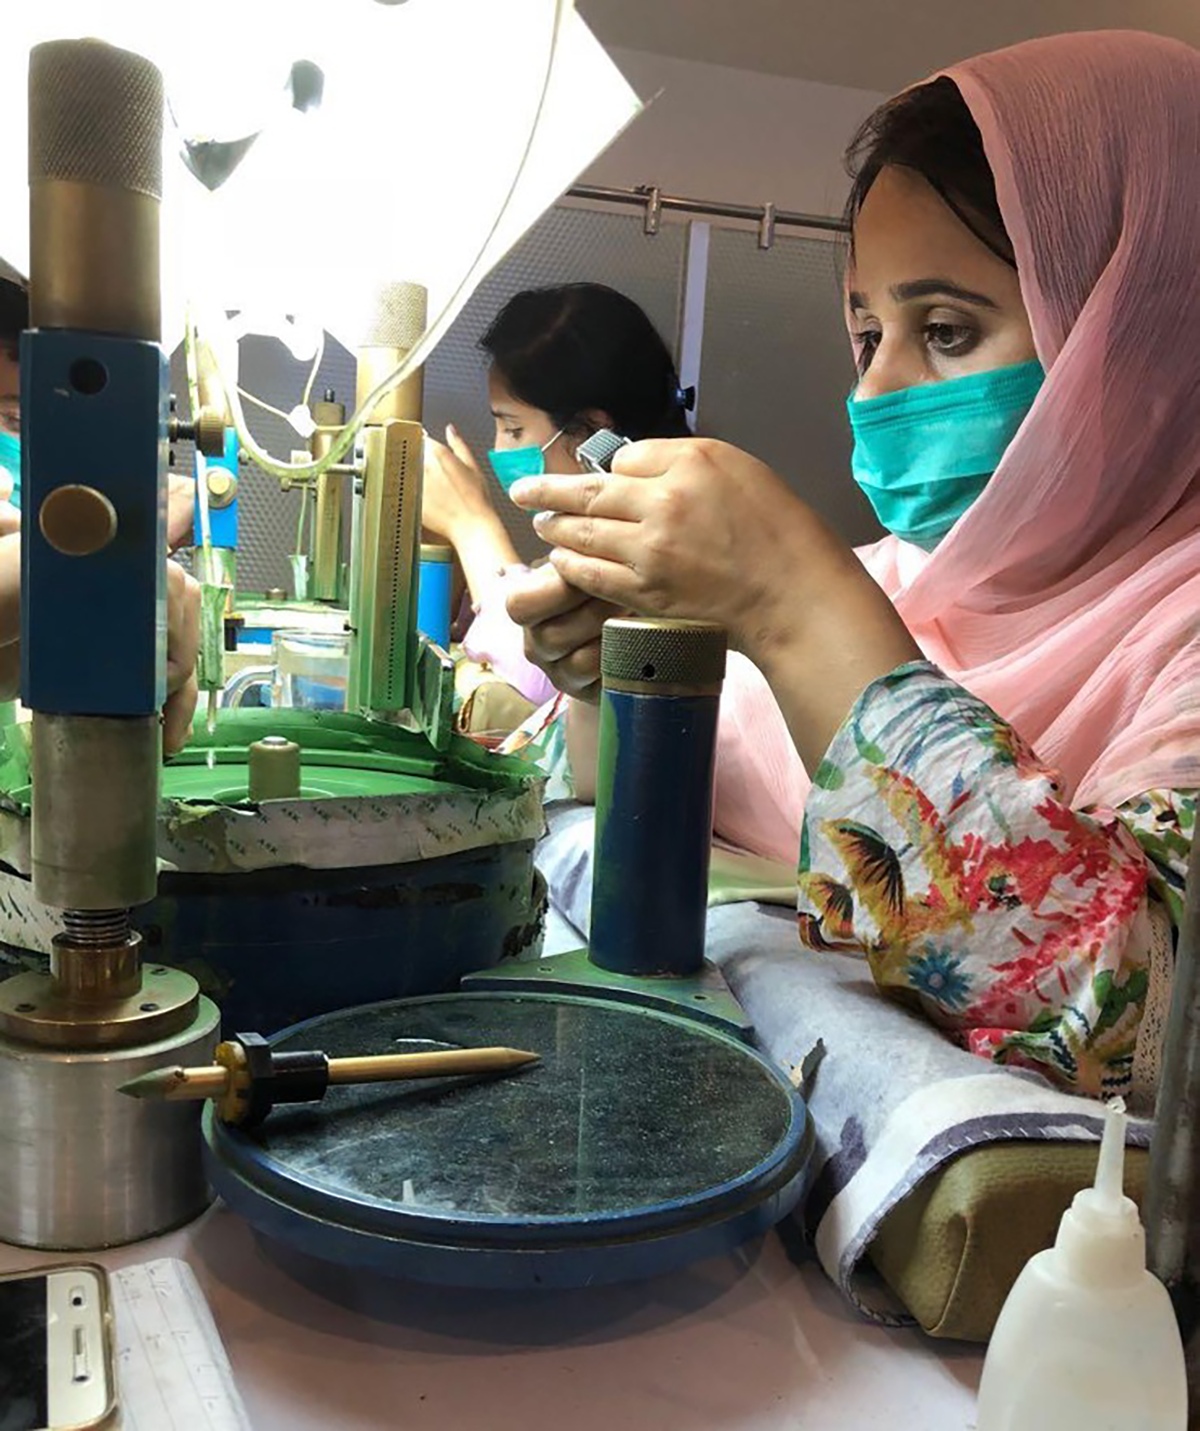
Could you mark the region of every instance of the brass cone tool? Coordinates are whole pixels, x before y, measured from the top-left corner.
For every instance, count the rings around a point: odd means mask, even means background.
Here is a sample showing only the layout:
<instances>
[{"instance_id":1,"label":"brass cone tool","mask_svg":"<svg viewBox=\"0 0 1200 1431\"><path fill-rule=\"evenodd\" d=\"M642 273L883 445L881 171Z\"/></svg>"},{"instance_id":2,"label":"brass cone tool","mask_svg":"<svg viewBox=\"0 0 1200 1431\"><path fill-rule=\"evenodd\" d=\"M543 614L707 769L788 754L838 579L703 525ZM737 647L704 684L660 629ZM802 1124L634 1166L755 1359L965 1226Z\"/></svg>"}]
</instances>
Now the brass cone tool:
<instances>
[{"instance_id":1,"label":"brass cone tool","mask_svg":"<svg viewBox=\"0 0 1200 1431\"><path fill-rule=\"evenodd\" d=\"M539 1054L505 1047L468 1048L370 1056L330 1058L320 1051L275 1050L261 1035L243 1032L217 1046L214 1065L195 1068L171 1067L150 1071L122 1085L119 1091L135 1099L214 1100L218 1117L228 1123L250 1128L261 1123L277 1103L319 1102L329 1086L443 1077L470 1076L505 1073L539 1061Z\"/></svg>"}]
</instances>

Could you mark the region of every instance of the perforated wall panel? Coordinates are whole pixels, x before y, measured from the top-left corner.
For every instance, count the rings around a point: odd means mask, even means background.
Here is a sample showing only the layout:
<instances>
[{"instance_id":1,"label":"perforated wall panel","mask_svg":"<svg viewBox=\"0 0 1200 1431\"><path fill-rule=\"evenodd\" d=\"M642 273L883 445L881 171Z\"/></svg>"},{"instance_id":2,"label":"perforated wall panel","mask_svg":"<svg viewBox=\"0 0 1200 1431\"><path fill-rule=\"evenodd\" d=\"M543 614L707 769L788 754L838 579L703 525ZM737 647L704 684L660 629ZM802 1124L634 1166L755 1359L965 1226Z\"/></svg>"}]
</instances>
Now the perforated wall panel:
<instances>
[{"instance_id":1,"label":"perforated wall panel","mask_svg":"<svg viewBox=\"0 0 1200 1431\"><path fill-rule=\"evenodd\" d=\"M869 505L850 476L851 442L844 403L855 379L842 313L837 244L779 233L771 250L759 250L754 233L713 229L710 242L697 429L743 447L768 464L852 543L872 541L882 534Z\"/></svg>"}]
</instances>

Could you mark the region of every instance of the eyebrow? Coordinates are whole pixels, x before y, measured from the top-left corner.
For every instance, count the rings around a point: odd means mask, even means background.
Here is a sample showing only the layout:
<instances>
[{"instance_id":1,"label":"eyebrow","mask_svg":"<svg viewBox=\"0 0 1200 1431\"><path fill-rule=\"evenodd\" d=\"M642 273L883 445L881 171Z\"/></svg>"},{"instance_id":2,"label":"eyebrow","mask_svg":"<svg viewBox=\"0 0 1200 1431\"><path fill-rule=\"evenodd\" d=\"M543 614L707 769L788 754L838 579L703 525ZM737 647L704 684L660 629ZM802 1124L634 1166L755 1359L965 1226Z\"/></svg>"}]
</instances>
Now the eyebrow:
<instances>
[{"instance_id":1,"label":"eyebrow","mask_svg":"<svg viewBox=\"0 0 1200 1431\"><path fill-rule=\"evenodd\" d=\"M513 411L500 408L491 408L491 415L496 418L506 418L512 420L519 420L519 414Z\"/></svg>"},{"instance_id":2,"label":"eyebrow","mask_svg":"<svg viewBox=\"0 0 1200 1431\"><path fill-rule=\"evenodd\" d=\"M909 281L894 285L888 291L894 301L903 302L921 298L940 296L947 297L992 310L998 310L999 306L996 301L984 294L963 287L946 279L933 277ZM869 307L865 294L852 290L848 296L851 309Z\"/></svg>"}]
</instances>

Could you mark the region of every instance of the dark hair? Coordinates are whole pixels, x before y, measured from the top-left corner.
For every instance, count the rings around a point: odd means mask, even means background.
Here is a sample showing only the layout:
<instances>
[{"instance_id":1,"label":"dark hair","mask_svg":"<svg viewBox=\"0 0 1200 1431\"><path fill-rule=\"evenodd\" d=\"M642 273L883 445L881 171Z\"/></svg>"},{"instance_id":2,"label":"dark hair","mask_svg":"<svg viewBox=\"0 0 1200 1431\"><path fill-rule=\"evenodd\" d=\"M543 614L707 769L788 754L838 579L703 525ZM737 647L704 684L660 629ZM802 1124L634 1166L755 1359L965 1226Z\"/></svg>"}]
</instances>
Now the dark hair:
<instances>
[{"instance_id":1,"label":"dark hair","mask_svg":"<svg viewBox=\"0 0 1200 1431\"><path fill-rule=\"evenodd\" d=\"M29 304L27 288L7 278L0 278L0 347L15 355L18 350L20 335L29 325Z\"/></svg>"},{"instance_id":2,"label":"dark hair","mask_svg":"<svg viewBox=\"0 0 1200 1431\"><path fill-rule=\"evenodd\" d=\"M985 154L981 134L961 93L951 79L943 77L904 91L875 110L860 127L846 151L845 164L853 182L844 213L850 232L872 185L884 166L902 166L921 174L963 224L994 253L1015 268L1015 254L998 204L994 178Z\"/></svg>"},{"instance_id":3,"label":"dark hair","mask_svg":"<svg viewBox=\"0 0 1200 1431\"><path fill-rule=\"evenodd\" d=\"M597 283L574 283L519 292L503 307L479 343L516 399L549 414L556 427L575 434L592 429L583 414L595 408L608 414L616 431L631 438L687 436L690 430L684 415L689 396L680 391L678 376L667 346L643 310L626 295Z\"/></svg>"}]
</instances>

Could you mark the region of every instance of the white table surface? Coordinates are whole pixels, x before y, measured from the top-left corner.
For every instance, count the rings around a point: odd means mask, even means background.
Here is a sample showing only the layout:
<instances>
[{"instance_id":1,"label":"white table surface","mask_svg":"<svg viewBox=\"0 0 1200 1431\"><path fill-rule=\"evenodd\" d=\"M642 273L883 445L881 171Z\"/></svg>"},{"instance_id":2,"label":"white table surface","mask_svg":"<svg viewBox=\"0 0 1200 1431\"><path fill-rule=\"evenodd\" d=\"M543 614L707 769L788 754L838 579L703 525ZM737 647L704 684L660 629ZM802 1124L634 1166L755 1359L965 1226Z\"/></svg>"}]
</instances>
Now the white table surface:
<instances>
[{"instance_id":1,"label":"white table surface","mask_svg":"<svg viewBox=\"0 0 1200 1431\"><path fill-rule=\"evenodd\" d=\"M189 1227L156 1240L90 1258L115 1267L168 1255L188 1260L207 1295L256 1431L626 1431L970 1431L981 1361L978 1349L931 1341L915 1331L892 1331L861 1322L813 1263L794 1267L774 1234L745 1253L644 1283L569 1293L465 1293L396 1282L307 1261L259 1240L247 1225L219 1206ZM0 1245L0 1272L64 1259Z\"/></svg>"}]
</instances>

